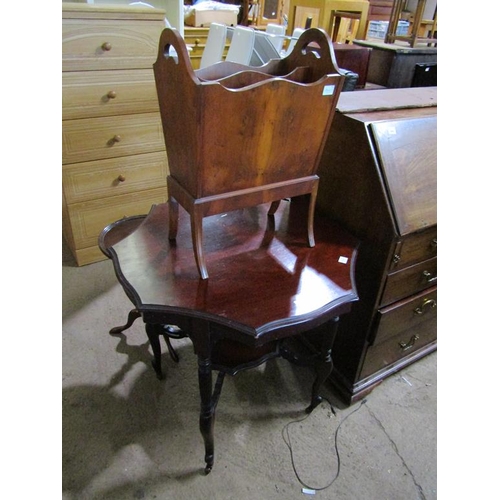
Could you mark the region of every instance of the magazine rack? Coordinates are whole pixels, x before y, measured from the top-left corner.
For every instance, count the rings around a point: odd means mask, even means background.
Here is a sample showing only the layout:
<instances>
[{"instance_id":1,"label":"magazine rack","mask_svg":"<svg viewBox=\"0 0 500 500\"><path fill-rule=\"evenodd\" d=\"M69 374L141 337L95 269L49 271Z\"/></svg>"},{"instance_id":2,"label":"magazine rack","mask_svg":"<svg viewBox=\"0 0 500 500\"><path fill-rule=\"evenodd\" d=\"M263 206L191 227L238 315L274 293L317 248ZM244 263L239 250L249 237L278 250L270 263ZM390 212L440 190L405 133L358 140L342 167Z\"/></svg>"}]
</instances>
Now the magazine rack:
<instances>
[{"instance_id":1,"label":"magazine rack","mask_svg":"<svg viewBox=\"0 0 500 500\"><path fill-rule=\"evenodd\" d=\"M224 61L197 71L193 70L184 40L175 29L166 28L160 37L158 57L153 66L170 172L167 178L169 211L169 239L176 239L178 220L178 203L190 214L193 249L200 277L206 279L208 274L203 251L203 217L272 201L269 214L274 214L280 199L310 194L307 228L309 246L314 246L313 220L319 177L315 174L345 77L339 74L331 42L324 31L317 29L306 30L287 58L272 60L260 67L251 67Z\"/></svg>"}]
</instances>

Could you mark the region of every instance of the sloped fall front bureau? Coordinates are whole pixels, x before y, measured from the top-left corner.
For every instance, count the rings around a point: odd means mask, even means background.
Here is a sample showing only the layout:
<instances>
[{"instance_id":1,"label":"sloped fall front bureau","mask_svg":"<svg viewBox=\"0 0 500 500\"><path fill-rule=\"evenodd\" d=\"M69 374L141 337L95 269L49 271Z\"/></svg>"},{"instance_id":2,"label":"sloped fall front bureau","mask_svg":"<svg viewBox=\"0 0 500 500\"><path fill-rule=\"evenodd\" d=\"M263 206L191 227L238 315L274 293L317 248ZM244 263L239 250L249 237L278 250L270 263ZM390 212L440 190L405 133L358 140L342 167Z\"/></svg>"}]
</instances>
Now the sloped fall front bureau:
<instances>
[{"instance_id":1,"label":"sloped fall front bureau","mask_svg":"<svg viewBox=\"0 0 500 500\"><path fill-rule=\"evenodd\" d=\"M408 89L388 89L343 93L339 100L338 108L319 168L318 208L345 227L361 240L356 271L356 281L360 300L341 323L333 350L334 364L331 380L345 401L351 403L361 398L385 378L436 349L437 343L437 87Z\"/></svg>"},{"instance_id":2,"label":"sloped fall front bureau","mask_svg":"<svg viewBox=\"0 0 500 500\"><path fill-rule=\"evenodd\" d=\"M102 228L122 217L149 213L151 205L165 202L167 198L166 180L168 168L152 66L157 55L158 39L165 25L165 14L163 10L113 5L92 5L76 3L62 3L62 133L63 235L78 265L88 264L105 258L99 250L97 240Z\"/></svg>"}]
</instances>

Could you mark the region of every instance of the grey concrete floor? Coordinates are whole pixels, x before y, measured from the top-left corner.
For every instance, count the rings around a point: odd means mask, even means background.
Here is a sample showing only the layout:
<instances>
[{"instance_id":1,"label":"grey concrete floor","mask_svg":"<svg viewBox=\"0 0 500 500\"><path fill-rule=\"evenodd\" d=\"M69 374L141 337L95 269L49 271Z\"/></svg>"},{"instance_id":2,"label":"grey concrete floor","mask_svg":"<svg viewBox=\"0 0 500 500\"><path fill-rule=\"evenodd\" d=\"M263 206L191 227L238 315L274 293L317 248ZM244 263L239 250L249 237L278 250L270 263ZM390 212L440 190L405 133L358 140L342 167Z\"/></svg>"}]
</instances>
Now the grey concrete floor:
<instances>
[{"instance_id":1,"label":"grey concrete floor","mask_svg":"<svg viewBox=\"0 0 500 500\"><path fill-rule=\"evenodd\" d=\"M313 496L303 492L304 484L317 490L313 498L349 500L429 500L437 498L437 353L432 354L387 379L367 396L365 404L356 403L347 408L338 401L329 385L322 392L336 407L336 416L324 402L307 419L303 409L308 405L313 374L307 369L294 366L283 360L274 360L261 367L226 378L217 410L215 430L215 467L207 477L203 473L203 444L198 429L199 402L196 359L188 340L173 342L181 358L176 365L166 353L163 360L167 380L158 381L150 365L151 353L140 318L124 335L114 336L107 334L110 328L124 323L131 304L118 284L110 260L78 268L64 246L62 274L62 390L62 496L63 500L126 499L303 499ZM284 439L288 431L293 457Z\"/></svg>"}]
</instances>

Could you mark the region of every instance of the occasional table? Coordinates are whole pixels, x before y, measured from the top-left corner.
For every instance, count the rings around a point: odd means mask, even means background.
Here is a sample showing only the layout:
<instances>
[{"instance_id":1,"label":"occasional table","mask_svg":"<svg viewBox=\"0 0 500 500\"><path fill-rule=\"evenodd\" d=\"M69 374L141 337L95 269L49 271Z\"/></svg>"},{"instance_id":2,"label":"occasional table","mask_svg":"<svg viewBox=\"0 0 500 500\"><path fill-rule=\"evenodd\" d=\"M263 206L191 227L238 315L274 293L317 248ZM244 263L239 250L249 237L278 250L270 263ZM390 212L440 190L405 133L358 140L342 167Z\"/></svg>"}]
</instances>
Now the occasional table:
<instances>
[{"instance_id":1,"label":"occasional table","mask_svg":"<svg viewBox=\"0 0 500 500\"><path fill-rule=\"evenodd\" d=\"M307 196L283 201L274 215L268 215L269 206L263 205L207 217L204 222L206 260L212 270L207 281L200 278L192 248L189 219L186 211L180 210L179 228L176 241L168 240L168 204L155 205L148 215L124 218L106 227L99 237L99 247L113 262L117 279L134 306L125 325L113 328L110 333L121 333L139 317L143 318L154 355L153 366L158 377L162 379L160 337L165 338L172 358L177 359L170 340L189 336L198 359L198 372L201 403L200 429L205 445L205 473L211 472L214 462L214 415L225 374L233 375L241 370L254 367L270 359L280 356L297 363L312 363L316 371L309 412L321 402L320 387L332 370L331 352L340 316L350 311L352 303L358 300L354 279L354 271L358 241L330 220L317 215L315 224L316 246L311 248L307 243L303 221L307 217L308 205ZM292 345L300 334L316 341L317 352L292 349ZM218 371L217 381L213 387L212 371Z\"/></svg>"}]
</instances>

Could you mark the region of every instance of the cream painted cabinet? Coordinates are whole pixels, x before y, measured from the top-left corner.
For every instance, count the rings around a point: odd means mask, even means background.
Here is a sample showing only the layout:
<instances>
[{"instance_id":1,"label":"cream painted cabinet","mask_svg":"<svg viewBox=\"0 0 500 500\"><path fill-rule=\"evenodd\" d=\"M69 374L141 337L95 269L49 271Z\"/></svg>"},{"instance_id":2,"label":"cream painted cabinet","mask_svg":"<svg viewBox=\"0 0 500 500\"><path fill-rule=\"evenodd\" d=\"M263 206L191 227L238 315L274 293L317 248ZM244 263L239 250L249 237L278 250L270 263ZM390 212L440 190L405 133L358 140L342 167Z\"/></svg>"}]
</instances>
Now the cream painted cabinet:
<instances>
[{"instance_id":1,"label":"cream painted cabinet","mask_svg":"<svg viewBox=\"0 0 500 500\"><path fill-rule=\"evenodd\" d=\"M165 202L167 198L166 180L168 168L152 66L156 59L160 34L165 26L163 10L127 6L62 3L62 104L63 234L79 266L105 259L98 247L97 240L102 228L122 217L148 213L152 205Z\"/></svg>"}]
</instances>

